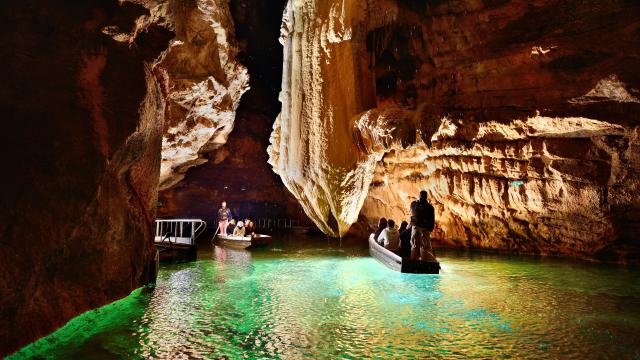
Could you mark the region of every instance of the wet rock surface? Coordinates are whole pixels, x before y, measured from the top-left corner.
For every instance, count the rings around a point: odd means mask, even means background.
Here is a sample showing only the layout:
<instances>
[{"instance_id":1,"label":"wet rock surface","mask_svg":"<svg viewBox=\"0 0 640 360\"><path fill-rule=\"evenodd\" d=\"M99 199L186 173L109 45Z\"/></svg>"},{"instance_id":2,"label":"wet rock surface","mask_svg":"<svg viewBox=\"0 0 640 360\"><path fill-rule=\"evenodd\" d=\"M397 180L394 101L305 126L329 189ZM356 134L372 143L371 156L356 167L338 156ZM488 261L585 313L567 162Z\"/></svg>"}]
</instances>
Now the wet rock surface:
<instances>
[{"instance_id":1,"label":"wet rock surface","mask_svg":"<svg viewBox=\"0 0 640 360\"><path fill-rule=\"evenodd\" d=\"M43 0L39 1L4 2L0 6L3 50L0 60L5 76L0 88L3 100L1 107L5 118L0 145L5 169L0 190L0 307L0 357L52 331L74 316L122 297L154 278L154 251L151 243L159 174L164 102L158 75L154 74L153 61L167 45L173 34L159 25L135 23L147 11L138 5L109 1L66 4Z\"/></svg>"}]
</instances>

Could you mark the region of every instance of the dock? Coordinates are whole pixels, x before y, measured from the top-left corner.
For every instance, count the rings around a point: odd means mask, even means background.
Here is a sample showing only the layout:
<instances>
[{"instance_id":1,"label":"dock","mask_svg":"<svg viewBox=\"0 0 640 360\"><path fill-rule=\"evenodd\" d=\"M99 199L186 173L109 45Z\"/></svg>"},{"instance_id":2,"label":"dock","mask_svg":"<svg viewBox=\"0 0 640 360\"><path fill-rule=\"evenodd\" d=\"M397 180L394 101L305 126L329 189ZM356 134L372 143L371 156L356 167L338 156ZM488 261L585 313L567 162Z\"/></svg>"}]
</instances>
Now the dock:
<instances>
[{"instance_id":1,"label":"dock","mask_svg":"<svg viewBox=\"0 0 640 360\"><path fill-rule=\"evenodd\" d=\"M159 219L155 221L156 227L154 242L155 247L159 254L160 261L188 261L197 259L197 250L196 239L203 233L206 228L206 222L200 219Z\"/></svg>"}]
</instances>

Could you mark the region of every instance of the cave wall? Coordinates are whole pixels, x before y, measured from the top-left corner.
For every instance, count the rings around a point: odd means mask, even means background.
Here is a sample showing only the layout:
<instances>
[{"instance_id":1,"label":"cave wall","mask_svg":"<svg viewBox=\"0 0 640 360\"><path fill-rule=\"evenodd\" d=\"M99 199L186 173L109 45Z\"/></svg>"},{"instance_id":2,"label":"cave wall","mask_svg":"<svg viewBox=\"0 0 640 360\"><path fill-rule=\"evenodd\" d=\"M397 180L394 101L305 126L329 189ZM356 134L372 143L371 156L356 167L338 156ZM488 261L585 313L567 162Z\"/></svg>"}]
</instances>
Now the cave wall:
<instances>
[{"instance_id":1,"label":"cave wall","mask_svg":"<svg viewBox=\"0 0 640 360\"><path fill-rule=\"evenodd\" d=\"M372 225L379 217L408 218L407 207L421 189L427 190L436 206L440 226L435 234L440 241L449 245L549 254L562 254L620 261L637 259L638 162L637 143L640 90L640 4L632 1L415 1L407 0L358 2L353 1L289 1L283 21L284 73L281 97L283 108L272 133L271 164L310 216L326 234L342 235L360 214Z\"/></svg>"},{"instance_id":2,"label":"cave wall","mask_svg":"<svg viewBox=\"0 0 640 360\"><path fill-rule=\"evenodd\" d=\"M238 49L228 0L171 0L163 1L143 2L150 11L150 21L158 23L163 22L176 33L159 64L166 77L167 99L165 114L166 119L162 147L162 158L160 180L160 190L169 189L183 179L188 169L207 162L207 154L224 145L235 124L236 112L242 96L249 88L249 77L246 67L239 62L237 56Z\"/></svg>"},{"instance_id":3,"label":"cave wall","mask_svg":"<svg viewBox=\"0 0 640 360\"><path fill-rule=\"evenodd\" d=\"M124 296L154 278L154 254L152 242L164 112L163 75L154 73L154 61L166 47L173 34L162 27L138 20L147 13L141 6L113 1L93 1L66 3L45 0L5 1L0 6L2 49L0 64L4 73L0 88L3 123L0 144L4 168L0 191L0 357L54 330L76 315Z\"/></svg>"},{"instance_id":4,"label":"cave wall","mask_svg":"<svg viewBox=\"0 0 640 360\"><path fill-rule=\"evenodd\" d=\"M637 261L639 190L638 126L640 118L640 3L624 1L595 2L591 1L485 2L457 1L419 5L403 1L397 23L369 35L369 47L376 74L376 94L379 107L400 107L414 111L413 121L422 132L416 146L409 149L397 148L378 163L373 185L361 212L373 222L379 215L407 219L407 206L420 189L427 189L436 205L439 222L438 238L443 243L459 247L474 247L531 253L567 255L617 261Z\"/></svg>"},{"instance_id":5,"label":"cave wall","mask_svg":"<svg viewBox=\"0 0 640 360\"><path fill-rule=\"evenodd\" d=\"M297 220L301 223L309 223L297 202L286 190L280 180L269 167L265 150L269 143L269 133L280 106L278 99L282 69L282 51L278 41L282 12L286 1L260 0L234 0L229 2L230 17L233 21L229 33L235 34L234 42L239 50L236 54L237 61L247 68L251 78L249 90L243 94L235 114L234 129L221 147L201 151L201 156L206 162L188 170L182 180L173 186L162 190L159 196L158 216L163 218L182 217L204 219L215 231L215 215L222 199L227 201L235 216L258 218L288 218Z\"/></svg>"}]
</instances>

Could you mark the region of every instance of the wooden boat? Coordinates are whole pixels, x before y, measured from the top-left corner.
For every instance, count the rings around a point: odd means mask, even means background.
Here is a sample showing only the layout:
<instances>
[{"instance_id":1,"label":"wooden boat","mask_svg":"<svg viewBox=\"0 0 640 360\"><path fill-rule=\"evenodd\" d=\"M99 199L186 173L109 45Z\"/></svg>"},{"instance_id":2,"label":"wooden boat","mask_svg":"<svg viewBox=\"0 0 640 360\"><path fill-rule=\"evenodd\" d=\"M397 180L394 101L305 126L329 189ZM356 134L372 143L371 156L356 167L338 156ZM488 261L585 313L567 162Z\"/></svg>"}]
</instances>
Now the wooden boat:
<instances>
[{"instance_id":1,"label":"wooden boat","mask_svg":"<svg viewBox=\"0 0 640 360\"><path fill-rule=\"evenodd\" d=\"M222 235L218 234L216 237L216 243L221 245L234 248L243 249L247 248L251 246L254 247L264 246L268 245L271 241L272 237L268 235L259 234L255 234L252 236L244 236Z\"/></svg>"},{"instance_id":2,"label":"wooden boat","mask_svg":"<svg viewBox=\"0 0 640 360\"><path fill-rule=\"evenodd\" d=\"M438 261L433 261L413 260L409 258L403 258L391 251L378 244L374 239L374 235L372 233L369 239L369 249L371 256L393 270L405 273L428 274L438 274L440 269L440 265Z\"/></svg>"}]
</instances>

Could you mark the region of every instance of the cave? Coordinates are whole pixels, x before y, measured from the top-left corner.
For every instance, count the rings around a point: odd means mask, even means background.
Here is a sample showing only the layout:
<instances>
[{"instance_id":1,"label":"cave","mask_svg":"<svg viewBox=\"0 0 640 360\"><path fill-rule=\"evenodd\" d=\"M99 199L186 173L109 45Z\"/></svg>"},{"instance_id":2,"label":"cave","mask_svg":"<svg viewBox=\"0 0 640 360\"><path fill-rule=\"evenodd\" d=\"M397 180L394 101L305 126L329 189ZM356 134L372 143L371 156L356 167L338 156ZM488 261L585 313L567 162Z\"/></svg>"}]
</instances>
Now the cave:
<instances>
[{"instance_id":1,"label":"cave","mask_svg":"<svg viewBox=\"0 0 640 360\"><path fill-rule=\"evenodd\" d=\"M0 144L5 166L0 189L0 356L10 359L125 358L567 358L640 357L640 214L640 5L637 1L351 0L101 0L62 3L48 0L2 2L2 112L6 116Z\"/></svg>"},{"instance_id":2,"label":"cave","mask_svg":"<svg viewBox=\"0 0 640 360\"><path fill-rule=\"evenodd\" d=\"M250 79L250 88L243 94L235 113L234 128L243 130L231 132L224 146L204 148L198 154L207 160L203 165L188 168L184 177L177 185L161 190L159 196L158 217L179 217L200 218L214 224L218 204L223 197L233 206L233 212L239 214L250 214L255 218L276 218L289 219L299 224L305 224L309 222L300 207L268 165L266 150L273 121L279 112L279 95L282 69L282 52L278 43L281 15L285 5L285 1L231 1L228 7L236 29L235 35L238 46L237 60L247 68Z\"/></svg>"}]
</instances>

